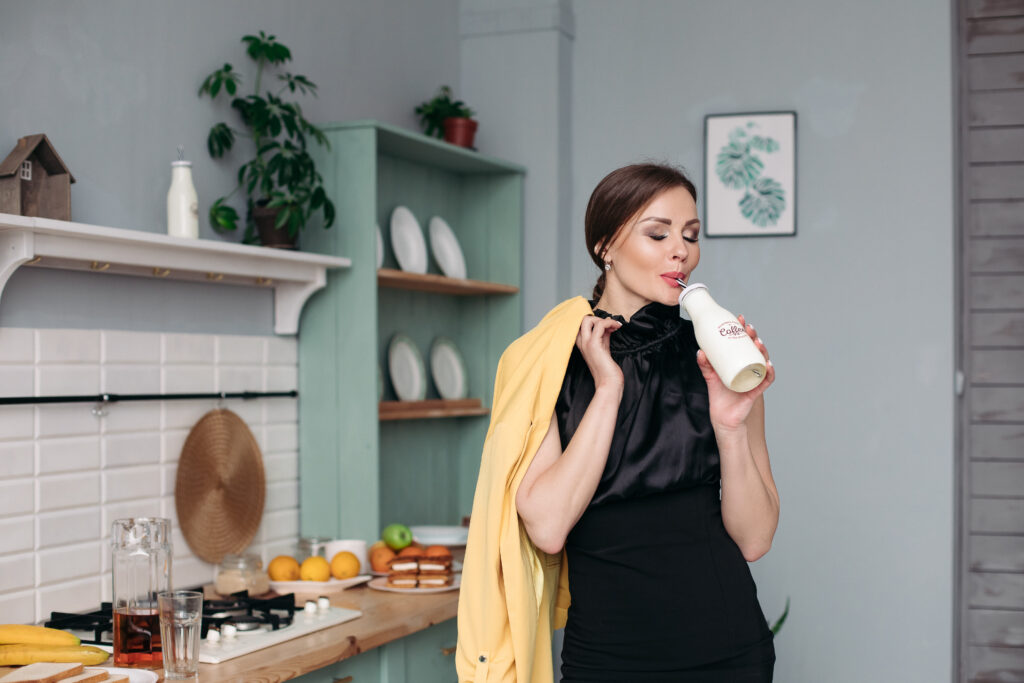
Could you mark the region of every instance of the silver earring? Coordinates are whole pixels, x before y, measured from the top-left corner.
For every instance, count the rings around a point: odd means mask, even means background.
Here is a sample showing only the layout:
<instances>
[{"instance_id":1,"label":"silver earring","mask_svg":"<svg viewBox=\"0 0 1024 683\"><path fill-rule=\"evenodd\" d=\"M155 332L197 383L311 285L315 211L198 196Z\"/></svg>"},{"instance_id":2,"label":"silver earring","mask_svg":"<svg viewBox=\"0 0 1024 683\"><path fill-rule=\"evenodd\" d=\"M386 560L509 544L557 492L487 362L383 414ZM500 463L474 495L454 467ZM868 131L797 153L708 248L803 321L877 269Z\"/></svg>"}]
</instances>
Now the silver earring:
<instances>
[{"instance_id":1,"label":"silver earring","mask_svg":"<svg viewBox=\"0 0 1024 683\"><path fill-rule=\"evenodd\" d=\"M607 262L605 262L604 266L604 270L608 272L611 268L611 264Z\"/></svg>"}]
</instances>

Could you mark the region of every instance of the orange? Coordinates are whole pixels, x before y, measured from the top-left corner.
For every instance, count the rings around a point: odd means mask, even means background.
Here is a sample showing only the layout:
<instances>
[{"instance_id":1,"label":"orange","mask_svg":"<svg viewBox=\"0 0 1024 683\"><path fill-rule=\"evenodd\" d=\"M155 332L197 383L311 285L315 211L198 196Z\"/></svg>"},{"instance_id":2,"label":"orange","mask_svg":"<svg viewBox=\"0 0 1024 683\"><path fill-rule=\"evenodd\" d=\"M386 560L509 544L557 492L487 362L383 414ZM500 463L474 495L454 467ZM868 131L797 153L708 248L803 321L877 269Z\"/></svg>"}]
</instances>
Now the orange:
<instances>
[{"instance_id":1,"label":"orange","mask_svg":"<svg viewBox=\"0 0 1024 683\"><path fill-rule=\"evenodd\" d=\"M300 579L306 581L317 581L324 582L328 581L331 575L330 566L325 558L316 554L304 560L300 568Z\"/></svg>"},{"instance_id":2,"label":"orange","mask_svg":"<svg viewBox=\"0 0 1024 683\"><path fill-rule=\"evenodd\" d=\"M268 574L270 579L274 581L286 581L299 580L300 574L300 567L298 561L293 557L285 555L279 555L272 560L268 566Z\"/></svg>"},{"instance_id":3,"label":"orange","mask_svg":"<svg viewBox=\"0 0 1024 683\"><path fill-rule=\"evenodd\" d=\"M345 579L354 577L359 574L360 566L360 561L354 554L348 551L340 551L333 556L330 565L331 575L336 579Z\"/></svg>"},{"instance_id":4,"label":"orange","mask_svg":"<svg viewBox=\"0 0 1024 683\"><path fill-rule=\"evenodd\" d=\"M379 546L376 544L370 548L369 555L369 561L371 566L374 571L386 574L389 570L388 562L397 554L381 541Z\"/></svg>"}]
</instances>

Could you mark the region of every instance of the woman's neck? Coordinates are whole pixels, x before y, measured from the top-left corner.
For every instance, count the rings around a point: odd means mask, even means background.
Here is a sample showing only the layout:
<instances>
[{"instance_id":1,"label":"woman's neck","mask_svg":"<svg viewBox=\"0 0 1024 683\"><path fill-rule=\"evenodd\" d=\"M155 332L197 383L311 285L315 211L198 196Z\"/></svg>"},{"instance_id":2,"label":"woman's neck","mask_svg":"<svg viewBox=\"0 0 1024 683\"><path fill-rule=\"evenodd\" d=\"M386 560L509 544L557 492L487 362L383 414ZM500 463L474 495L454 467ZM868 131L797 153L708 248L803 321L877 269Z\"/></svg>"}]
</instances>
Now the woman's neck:
<instances>
[{"instance_id":1,"label":"woman's neck","mask_svg":"<svg viewBox=\"0 0 1024 683\"><path fill-rule=\"evenodd\" d=\"M620 315L627 323L635 313L646 305L651 302L629 292L620 292L617 287L607 286L595 306L600 309L612 315Z\"/></svg>"}]
</instances>

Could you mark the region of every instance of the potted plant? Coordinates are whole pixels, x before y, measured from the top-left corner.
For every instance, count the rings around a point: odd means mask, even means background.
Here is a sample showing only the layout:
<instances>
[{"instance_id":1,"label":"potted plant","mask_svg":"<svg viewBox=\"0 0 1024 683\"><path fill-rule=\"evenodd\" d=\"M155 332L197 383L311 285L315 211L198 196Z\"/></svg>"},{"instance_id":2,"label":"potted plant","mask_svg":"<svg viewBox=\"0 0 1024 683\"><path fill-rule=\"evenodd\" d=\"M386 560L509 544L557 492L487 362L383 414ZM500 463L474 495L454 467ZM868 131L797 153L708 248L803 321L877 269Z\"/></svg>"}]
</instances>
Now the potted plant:
<instances>
[{"instance_id":1,"label":"potted plant","mask_svg":"<svg viewBox=\"0 0 1024 683\"><path fill-rule=\"evenodd\" d=\"M420 121L426 135L445 139L449 143L469 148L473 148L473 142L478 122L472 118L474 112L460 100L454 100L450 87L446 85L440 87L438 94L430 100L424 102L415 109L415 113L420 117Z\"/></svg>"},{"instance_id":2,"label":"potted plant","mask_svg":"<svg viewBox=\"0 0 1024 683\"><path fill-rule=\"evenodd\" d=\"M199 96L208 95L215 100L222 91L232 98L229 106L237 112L242 128L236 129L223 122L215 124L209 132L207 144L210 156L221 159L233 146L237 136L250 137L255 149L255 156L242 164L237 172L238 184L232 192L214 201L209 212L211 226L219 232L236 230L239 218L235 209L224 203L243 187L248 197L245 242L253 242L256 234L263 245L294 248L299 232L316 211L322 212L325 229L334 223L335 210L323 187L322 179L307 149L309 139L329 149L329 142L321 130L306 120L299 104L281 98L287 93L316 94L316 85L303 76L286 72L275 74L280 86L275 93L269 89L260 94L266 67L279 67L291 59L291 51L272 36L260 31L258 36L248 34L242 38L247 54L256 64L256 74L251 95L236 95L242 77L229 63L207 76L199 90Z\"/></svg>"}]
</instances>

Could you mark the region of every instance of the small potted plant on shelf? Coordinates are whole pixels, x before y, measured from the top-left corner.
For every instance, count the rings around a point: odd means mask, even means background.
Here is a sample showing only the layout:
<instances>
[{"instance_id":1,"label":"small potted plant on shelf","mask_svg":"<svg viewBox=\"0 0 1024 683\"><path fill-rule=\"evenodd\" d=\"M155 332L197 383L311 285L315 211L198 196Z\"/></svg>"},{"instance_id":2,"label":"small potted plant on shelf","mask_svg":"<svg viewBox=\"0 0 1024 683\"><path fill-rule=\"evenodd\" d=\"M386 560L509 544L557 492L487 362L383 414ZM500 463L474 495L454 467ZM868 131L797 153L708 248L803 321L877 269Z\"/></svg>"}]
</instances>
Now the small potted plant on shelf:
<instances>
[{"instance_id":1,"label":"small potted plant on shelf","mask_svg":"<svg viewBox=\"0 0 1024 683\"><path fill-rule=\"evenodd\" d=\"M291 51L272 36L260 31L258 35L247 35L242 38L247 54L257 64L252 94L235 96L242 77L229 63L207 76L199 90L199 96L208 95L214 100L222 91L231 98L230 106L237 112L242 125L239 131L223 122L215 124L209 132L207 146L211 157L221 158L233 147L236 135L251 138L256 155L242 164L237 172L238 184L228 195L217 199L209 210L211 226L219 232L236 230L239 219L237 211L225 202L243 187L248 197L245 242L258 241L267 246L294 248L299 232L316 211L322 212L325 229L334 223L335 210L323 187L322 179L307 149L307 142L311 140L329 149L329 142L321 130L306 120L299 104L281 98L287 93L316 94L316 85L303 76L285 72L275 74L280 86L275 92L269 89L261 93L262 80L268 67L279 67L291 59Z\"/></svg>"},{"instance_id":2,"label":"small potted plant on shelf","mask_svg":"<svg viewBox=\"0 0 1024 683\"><path fill-rule=\"evenodd\" d=\"M415 113L420 117L420 121L426 135L442 138L449 143L473 149L473 140L479 123L472 118L474 112L460 100L454 100L451 88L447 85L441 86L436 96L416 107Z\"/></svg>"}]
</instances>

